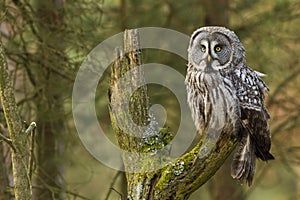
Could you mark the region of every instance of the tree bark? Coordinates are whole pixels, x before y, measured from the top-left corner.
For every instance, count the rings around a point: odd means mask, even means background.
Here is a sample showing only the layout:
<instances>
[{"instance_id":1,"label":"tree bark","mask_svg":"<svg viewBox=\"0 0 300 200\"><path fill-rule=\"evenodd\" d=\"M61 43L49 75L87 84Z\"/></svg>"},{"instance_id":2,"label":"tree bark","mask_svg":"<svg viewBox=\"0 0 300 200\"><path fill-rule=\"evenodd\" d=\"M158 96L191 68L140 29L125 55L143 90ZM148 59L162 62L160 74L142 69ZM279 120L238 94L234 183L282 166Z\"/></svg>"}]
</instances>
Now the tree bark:
<instances>
[{"instance_id":1,"label":"tree bark","mask_svg":"<svg viewBox=\"0 0 300 200\"><path fill-rule=\"evenodd\" d=\"M237 139L228 135L222 133L217 141L208 141L215 144L211 151L207 153L204 157L199 156L208 147L203 145L205 139L207 140L210 133L204 133L199 141L194 148L180 157L173 159L169 158L163 151L159 151L162 146L167 146L174 134L165 129L160 129L156 132L154 127L153 131L150 135L154 142L149 144L149 138L144 139L147 136L143 130L131 129L130 120L123 115L126 103L126 95L131 94L137 86L144 82L143 73L139 67L142 63L142 58L137 30L126 30L124 36L124 51L119 51L120 58L115 62L113 67L109 93L110 109L110 114L112 123L120 148L124 150L122 155L126 173L128 192L127 199L142 200L142 199L159 200L165 200L176 199L181 200L186 199L197 189L212 177L232 151L237 143ZM142 124L146 121L152 120L148 113L150 103L147 94L147 87L143 86L133 93L130 99L129 110L133 121L137 124ZM122 129L118 126L118 121L122 121L122 126L127 126L127 132ZM124 74L129 71L133 71L129 77L124 82ZM144 156L150 149L152 152L151 156ZM121 78L123 79L122 84L118 84ZM111 107L117 107L114 112Z\"/></svg>"},{"instance_id":2,"label":"tree bark","mask_svg":"<svg viewBox=\"0 0 300 200\"><path fill-rule=\"evenodd\" d=\"M5 200L10 198L10 193L8 192L9 184L8 172L6 162L7 164L6 157L8 154L8 147L7 149L5 145L4 147L4 141L3 143L0 139L0 164L1 162L0 169L0 199L1 199ZM0 127L0 133L2 132ZM1 123L0 125L1 127Z\"/></svg>"},{"instance_id":3,"label":"tree bark","mask_svg":"<svg viewBox=\"0 0 300 200\"><path fill-rule=\"evenodd\" d=\"M31 186L30 181L28 177L27 167L28 159L28 152L26 147L27 143L27 136L23 127L22 122L16 103L13 90L12 83L10 76L8 72L8 67L4 51L1 40L0 41L0 95L6 121L10 135L11 144L13 148L11 149L12 159L13 174L14 184L14 192L16 200L31 200L32 194Z\"/></svg>"}]
</instances>

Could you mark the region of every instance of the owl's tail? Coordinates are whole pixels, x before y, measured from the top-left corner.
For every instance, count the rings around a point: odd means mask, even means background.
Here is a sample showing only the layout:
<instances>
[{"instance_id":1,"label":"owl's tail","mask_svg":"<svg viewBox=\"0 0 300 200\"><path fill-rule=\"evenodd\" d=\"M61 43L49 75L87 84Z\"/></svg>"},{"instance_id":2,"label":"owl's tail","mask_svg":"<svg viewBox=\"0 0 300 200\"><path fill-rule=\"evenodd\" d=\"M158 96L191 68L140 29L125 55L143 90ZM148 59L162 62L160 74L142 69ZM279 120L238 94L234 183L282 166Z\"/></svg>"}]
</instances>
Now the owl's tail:
<instances>
[{"instance_id":1,"label":"owl's tail","mask_svg":"<svg viewBox=\"0 0 300 200\"><path fill-rule=\"evenodd\" d=\"M242 138L241 142L240 143L234 156L233 161L231 167L231 176L235 179L239 180L241 183L245 181L247 182L248 186L251 186L252 182L255 172L256 163L255 146L255 145L251 143L253 142L251 139L249 134L247 134L247 136Z\"/></svg>"}]
</instances>

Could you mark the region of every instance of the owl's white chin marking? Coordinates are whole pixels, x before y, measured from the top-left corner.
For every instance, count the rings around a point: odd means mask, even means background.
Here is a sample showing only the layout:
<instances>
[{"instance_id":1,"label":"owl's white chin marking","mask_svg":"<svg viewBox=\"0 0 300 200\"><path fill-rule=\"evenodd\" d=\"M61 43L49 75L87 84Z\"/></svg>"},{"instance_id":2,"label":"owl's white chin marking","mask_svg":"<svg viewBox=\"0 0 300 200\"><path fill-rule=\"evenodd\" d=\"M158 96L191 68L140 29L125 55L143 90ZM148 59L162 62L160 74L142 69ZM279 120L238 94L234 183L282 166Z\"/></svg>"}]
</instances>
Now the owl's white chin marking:
<instances>
[{"instance_id":1,"label":"owl's white chin marking","mask_svg":"<svg viewBox=\"0 0 300 200\"><path fill-rule=\"evenodd\" d=\"M210 63L209 63L204 60L202 60L199 65L194 63L192 64L191 65L195 67L197 71L203 71L207 73L209 73L220 70L221 69L227 68L230 65L228 64L222 65L216 60L215 60ZM208 66L209 65L211 66ZM211 69L208 69L209 68Z\"/></svg>"},{"instance_id":2,"label":"owl's white chin marking","mask_svg":"<svg viewBox=\"0 0 300 200\"><path fill-rule=\"evenodd\" d=\"M214 70L218 70L223 69L228 67L230 65L228 63L224 65L222 65L216 60L214 60L211 65Z\"/></svg>"}]
</instances>

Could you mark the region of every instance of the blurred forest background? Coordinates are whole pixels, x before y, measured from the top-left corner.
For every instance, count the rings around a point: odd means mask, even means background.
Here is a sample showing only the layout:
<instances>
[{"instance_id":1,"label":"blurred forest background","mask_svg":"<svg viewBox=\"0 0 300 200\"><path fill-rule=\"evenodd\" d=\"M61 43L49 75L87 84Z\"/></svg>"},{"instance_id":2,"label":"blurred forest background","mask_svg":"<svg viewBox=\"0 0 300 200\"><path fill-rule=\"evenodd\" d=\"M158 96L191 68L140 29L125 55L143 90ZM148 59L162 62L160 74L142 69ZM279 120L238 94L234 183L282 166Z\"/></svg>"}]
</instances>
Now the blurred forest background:
<instances>
[{"instance_id":1,"label":"blurred forest background","mask_svg":"<svg viewBox=\"0 0 300 200\"><path fill-rule=\"evenodd\" d=\"M105 166L91 156L81 143L74 126L71 107L72 88L78 69L88 53L103 40L126 29L152 26L173 29L189 35L196 29L205 25L223 25L235 31L246 48L247 62L252 68L268 75L263 79L270 87L270 93L267 100L267 105L272 116L271 127L273 142L272 153L277 159L266 164L258 161L257 171L252 188L241 186L230 177L230 158L213 178L191 196L191 200L201 199L214 200L228 199L239 200L243 199L288 200L300 199L300 187L299 183L300 163L300 77L300 1L296 0L193 0L179 1L163 0L159 1L145 0L84 0L80 1L66 0L2 0L0 4L1 35L5 48L10 71L14 85L17 102L24 121L37 123L37 131L33 190L34 199L88 199L93 200L118 199L125 188L124 176L116 171ZM149 89L152 103L162 104L166 109L168 114L167 125L176 132L179 119L178 104L173 94L167 89L153 84ZM12 186L12 178L9 149L6 143L0 141L0 199L11 199L8 188ZM99 121L113 141L114 137L111 128L107 105L107 90L109 78L109 69L106 75L100 80L96 99ZM144 55L144 63L155 62L172 66L185 76L186 61L172 54L156 50L145 50ZM0 123L5 127L3 112L0 106Z\"/></svg>"}]
</instances>

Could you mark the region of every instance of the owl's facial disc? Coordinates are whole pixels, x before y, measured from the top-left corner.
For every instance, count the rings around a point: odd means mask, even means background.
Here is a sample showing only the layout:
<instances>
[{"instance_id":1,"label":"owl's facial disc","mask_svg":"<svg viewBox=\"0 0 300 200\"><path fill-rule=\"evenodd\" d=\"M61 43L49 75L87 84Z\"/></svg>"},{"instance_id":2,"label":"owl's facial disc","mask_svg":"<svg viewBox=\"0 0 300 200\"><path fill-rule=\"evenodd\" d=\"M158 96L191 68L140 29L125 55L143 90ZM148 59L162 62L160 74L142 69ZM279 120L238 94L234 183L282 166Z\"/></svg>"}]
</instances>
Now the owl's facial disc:
<instances>
[{"instance_id":1,"label":"owl's facial disc","mask_svg":"<svg viewBox=\"0 0 300 200\"><path fill-rule=\"evenodd\" d=\"M206 33L208 32L201 32L195 37L193 39L190 45L189 50L190 54L189 60L197 70L206 71L206 72L217 71L224 68L228 67L232 59L232 48L230 40L227 36L222 33L218 32Z\"/></svg>"}]
</instances>

